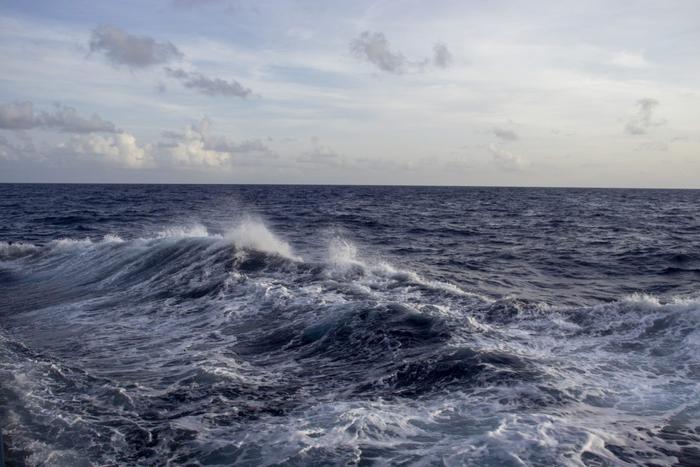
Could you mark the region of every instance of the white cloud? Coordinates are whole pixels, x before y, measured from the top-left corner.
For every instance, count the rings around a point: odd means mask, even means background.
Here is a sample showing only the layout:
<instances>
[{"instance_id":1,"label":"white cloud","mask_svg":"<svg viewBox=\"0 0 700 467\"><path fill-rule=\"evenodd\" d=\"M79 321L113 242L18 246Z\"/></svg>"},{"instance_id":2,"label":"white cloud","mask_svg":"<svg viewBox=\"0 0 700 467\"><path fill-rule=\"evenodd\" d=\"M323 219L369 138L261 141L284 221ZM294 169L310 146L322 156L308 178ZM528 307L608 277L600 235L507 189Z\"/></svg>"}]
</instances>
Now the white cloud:
<instances>
[{"instance_id":1,"label":"white cloud","mask_svg":"<svg viewBox=\"0 0 700 467\"><path fill-rule=\"evenodd\" d=\"M214 135L210 132L212 122L205 118L196 124L188 126L183 133L169 132L165 134L165 140L158 144L159 150L157 156L159 164L181 166L195 166L229 168L237 164L246 165L254 165L263 160L274 159L278 156L259 140L249 140L237 142L226 137Z\"/></svg>"},{"instance_id":2,"label":"white cloud","mask_svg":"<svg viewBox=\"0 0 700 467\"><path fill-rule=\"evenodd\" d=\"M628 68L644 68L650 66L650 64L646 59L642 53L636 53L624 51L615 53L610 59L609 63L616 66Z\"/></svg>"},{"instance_id":3,"label":"white cloud","mask_svg":"<svg viewBox=\"0 0 700 467\"><path fill-rule=\"evenodd\" d=\"M502 148L495 144L491 144L488 148L497 167L505 171L520 171L526 168L529 164L525 158Z\"/></svg>"},{"instance_id":4,"label":"white cloud","mask_svg":"<svg viewBox=\"0 0 700 467\"><path fill-rule=\"evenodd\" d=\"M102 162L115 166L136 169L152 166L153 162L150 153L150 146L142 146L138 145L135 137L127 132L113 135L99 135L95 134L76 136L72 137L69 141L59 144L56 152L66 158L76 158L89 161Z\"/></svg>"}]
</instances>

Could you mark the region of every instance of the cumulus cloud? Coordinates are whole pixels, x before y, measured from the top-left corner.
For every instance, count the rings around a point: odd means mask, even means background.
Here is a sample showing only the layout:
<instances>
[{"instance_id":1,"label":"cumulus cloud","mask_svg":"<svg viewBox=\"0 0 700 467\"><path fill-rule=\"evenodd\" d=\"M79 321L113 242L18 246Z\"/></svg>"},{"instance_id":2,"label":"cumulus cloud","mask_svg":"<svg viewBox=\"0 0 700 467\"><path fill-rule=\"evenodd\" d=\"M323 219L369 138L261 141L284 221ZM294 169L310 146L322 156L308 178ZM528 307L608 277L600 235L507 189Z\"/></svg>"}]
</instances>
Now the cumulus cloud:
<instances>
[{"instance_id":1,"label":"cumulus cloud","mask_svg":"<svg viewBox=\"0 0 700 467\"><path fill-rule=\"evenodd\" d=\"M249 140L238 142L223 136L219 136L211 134L211 122L206 118L194 125L189 125L183 133L168 132L163 135L165 139L159 145L158 159L162 163L184 166L229 167L235 164L253 165L264 159L276 158L278 156L259 140Z\"/></svg>"},{"instance_id":2,"label":"cumulus cloud","mask_svg":"<svg viewBox=\"0 0 700 467\"><path fill-rule=\"evenodd\" d=\"M69 133L85 133L100 132L115 133L119 131L113 123L103 119L97 114L87 117L80 116L75 108L59 104L55 104L53 111L42 111L35 114L33 103L28 101L16 102L0 105L0 129L23 130L38 128L47 128Z\"/></svg>"},{"instance_id":3,"label":"cumulus cloud","mask_svg":"<svg viewBox=\"0 0 700 467\"><path fill-rule=\"evenodd\" d=\"M211 131L211 122L205 118L179 132L170 131L164 132L160 141L154 144L143 144L138 142L135 136L127 132L108 134L93 133L73 134L68 139L58 143L39 140L36 146L29 133L22 131L0 134L0 160L10 161L15 164L41 162L54 167L74 168L84 171L97 166L106 166L130 169L170 169L209 168L228 170L237 167L262 165L278 159L278 155L258 139L251 139L236 141L224 136L215 135Z\"/></svg>"},{"instance_id":4,"label":"cumulus cloud","mask_svg":"<svg viewBox=\"0 0 700 467\"><path fill-rule=\"evenodd\" d=\"M192 89L209 96L231 96L243 98L248 97L252 92L252 90L243 86L235 80L227 81L217 78L210 78L198 73L188 72L180 68L174 69L166 66L165 70L168 75L178 80L186 87Z\"/></svg>"},{"instance_id":5,"label":"cumulus cloud","mask_svg":"<svg viewBox=\"0 0 700 467\"><path fill-rule=\"evenodd\" d=\"M391 73L398 74L403 73L406 65L406 59L401 53L391 51L388 41L383 33L379 32L364 31L350 43L350 50L356 57L369 62L377 66L380 70Z\"/></svg>"},{"instance_id":6,"label":"cumulus cloud","mask_svg":"<svg viewBox=\"0 0 700 467\"><path fill-rule=\"evenodd\" d=\"M492 143L488 148L497 167L505 171L520 171L527 167L528 163L526 159L521 156L506 150Z\"/></svg>"},{"instance_id":7,"label":"cumulus cloud","mask_svg":"<svg viewBox=\"0 0 700 467\"><path fill-rule=\"evenodd\" d=\"M446 68L450 66L452 62L452 56L446 45L442 43L436 43L433 48L433 65L440 68Z\"/></svg>"},{"instance_id":8,"label":"cumulus cloud","mask_svg":"<svg viewBox=\"0 0 700 467\"><path fill-rule=\"evenodd\" d=\"M514 130L503 129L498 127L494 127L491 131L496 137L502 141L507 142L515 141L519 139L518 135Z\"/></svg>"},{"instance_id":9,"label":"cumulus cloud","mask_svg":"<svg viewBox=\"0 0 700 467\"><path fill-rule=\"evenodd\" d=\"M655 99L651 98L644 98L638 100L636 104L637 108L637 112L627 123L625 127L626 132L631 135L643 135L647 133L650 128L664 124L666 120L654 120L653 116L655 109L659 106L659 102Z\"/></svg>"},{"instance_id":10,"label":"cumulus cloud","mask_svg":"<svg viewBox=\"0 0 700 467\"><path fill-rule=\"evenodd\" d=\"M102 135L94 134L75 136L68 141L58 145L57 154L66 158L75 158L86 159L126 168L142 168L152 165L153 161L150 152L150 146L140 146L133 135L125 132L113 135Z\"/></svg>"},{"instance_id":11,"label":"cumulus cloud","mask_svg":"<svg viewBox=\"0 0 700 467\"><path fill-rule=\"evenodd\" d=\"M124 65L133 68L144 68L173 61L181 58L183 54L169 41L159 42L150 37L132 35L115 26L109 25L104 25L93 30L89 44L91 52L102 53L113 65L118 66Z\"/></svg>"}]
</instances>

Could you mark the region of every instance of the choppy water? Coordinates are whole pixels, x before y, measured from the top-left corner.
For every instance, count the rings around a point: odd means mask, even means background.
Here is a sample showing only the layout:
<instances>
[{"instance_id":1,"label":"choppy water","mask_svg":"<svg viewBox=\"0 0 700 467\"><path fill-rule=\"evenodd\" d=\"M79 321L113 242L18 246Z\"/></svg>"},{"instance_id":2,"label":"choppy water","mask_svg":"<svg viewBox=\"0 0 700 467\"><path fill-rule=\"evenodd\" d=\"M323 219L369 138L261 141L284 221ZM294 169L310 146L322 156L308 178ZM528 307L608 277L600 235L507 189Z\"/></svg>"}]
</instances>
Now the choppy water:
<instances>
[{"instance_id":1,"label":"choppy water","mask_svg":"<svg viewBox=\"0 0 700 467\"><path fill-rule=\"evenodd\" d=\"M367 187L0 185L0 419L9 463L20 465L297 465L394 463L404 465L698 465L700 461L700 191Z\"/></svg>"}]
</instances>

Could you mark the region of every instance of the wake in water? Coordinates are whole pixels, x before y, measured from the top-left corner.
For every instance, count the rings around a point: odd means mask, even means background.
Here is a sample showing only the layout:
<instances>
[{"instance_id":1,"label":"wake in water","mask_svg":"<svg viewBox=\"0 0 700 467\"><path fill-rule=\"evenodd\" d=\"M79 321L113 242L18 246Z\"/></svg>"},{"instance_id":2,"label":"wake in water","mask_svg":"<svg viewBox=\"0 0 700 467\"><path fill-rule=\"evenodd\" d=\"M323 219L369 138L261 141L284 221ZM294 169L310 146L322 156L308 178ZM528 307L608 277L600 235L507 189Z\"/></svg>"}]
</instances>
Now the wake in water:
<instances>
[{"instance_id":1,"label":"wake in water","mask_svg":"<svg viewBox=\"0 0 700 467\"><path fill-rule=\"evenodd\" d=\"M316 232L314 242L295 236L303 252L258 220L248 217L230 228L214 231L200 224L153 229L153 233L136 236L105 234L95 238L56 238L43 243L0 242L1 317L0 366L3 432L11 461L33 465L160 465L164 464L241 465L384 463L432 465L674 465L698 465L700 455L700 296L692 294L664 297L634 293L594 304L564 305L519 297L477 293L431 274L400 266L337 228Z\"/></svg>"}]
</instances>

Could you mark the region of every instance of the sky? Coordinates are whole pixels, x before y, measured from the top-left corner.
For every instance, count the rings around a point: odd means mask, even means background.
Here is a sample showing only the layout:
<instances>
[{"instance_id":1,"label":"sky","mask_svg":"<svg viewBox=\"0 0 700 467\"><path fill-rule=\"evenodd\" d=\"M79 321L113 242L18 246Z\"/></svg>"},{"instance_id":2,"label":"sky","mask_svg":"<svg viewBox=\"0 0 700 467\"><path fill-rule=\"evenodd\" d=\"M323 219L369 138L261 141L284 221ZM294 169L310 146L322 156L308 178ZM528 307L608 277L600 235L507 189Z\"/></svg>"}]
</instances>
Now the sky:
<instances>
[{"instance_id":1,"label":"sky","mask_svg":"<svg viewBox=\"0 0 700 467\"><path fill-rule=\"evenodd\" d=\"M1 1L0 6L0 182L218 183L355 184L700 188L700 2L694 0L462 1L202 0L119 1Z\"/></svg>"}]
</instances>

